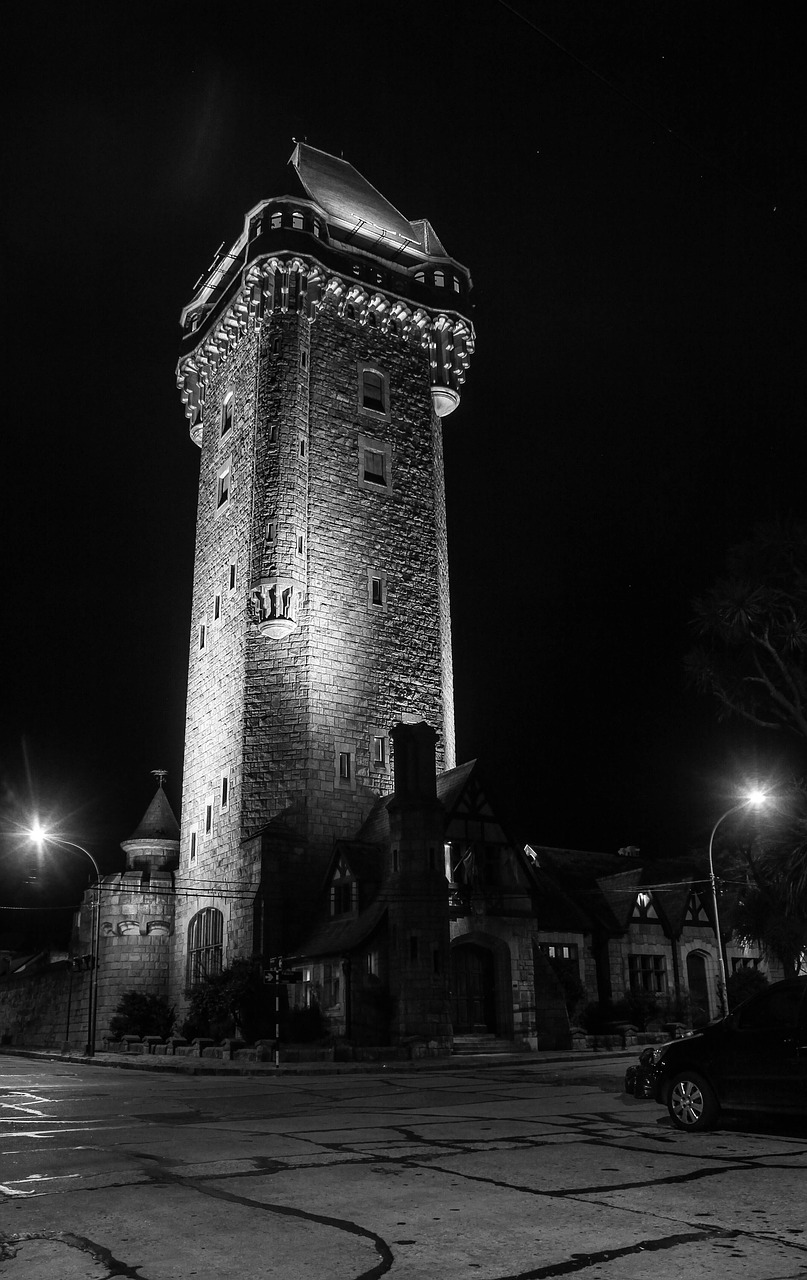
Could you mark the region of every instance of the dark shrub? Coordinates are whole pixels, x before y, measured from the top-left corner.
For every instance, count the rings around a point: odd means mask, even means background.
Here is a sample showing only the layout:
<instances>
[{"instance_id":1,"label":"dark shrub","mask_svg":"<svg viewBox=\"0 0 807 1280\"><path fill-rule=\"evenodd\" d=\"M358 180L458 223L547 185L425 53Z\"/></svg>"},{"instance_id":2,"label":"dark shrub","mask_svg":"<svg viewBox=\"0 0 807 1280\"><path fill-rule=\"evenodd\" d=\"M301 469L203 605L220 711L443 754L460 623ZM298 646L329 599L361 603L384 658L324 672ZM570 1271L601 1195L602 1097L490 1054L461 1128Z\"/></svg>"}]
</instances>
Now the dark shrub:
<instances>
[{"instance_id":1,"label":"dark shrub","mask_svg":"<svg viewBox=\"0 0 807 1280\"><path fill-rule=\"evenodd\" d=\"M768 986L768 978L756 968L739 968L728 977L727 982L728 1009L732 1010L745 1000L763 990Z\"/></svg>"},{"instance_id":2,"label":"dark shrub","mask_svg":"<svg viewBox=\"0 0 807 1280\"><path fill-rule=\"evenodd\" d=\"M165 1039L171 1034L176 1020L174 1009L161 997L134 991L124 994L108 1026L112 1036L118 1039L125 1035L152 1036L159 1036Z\"/></svg>"}]
</instances>

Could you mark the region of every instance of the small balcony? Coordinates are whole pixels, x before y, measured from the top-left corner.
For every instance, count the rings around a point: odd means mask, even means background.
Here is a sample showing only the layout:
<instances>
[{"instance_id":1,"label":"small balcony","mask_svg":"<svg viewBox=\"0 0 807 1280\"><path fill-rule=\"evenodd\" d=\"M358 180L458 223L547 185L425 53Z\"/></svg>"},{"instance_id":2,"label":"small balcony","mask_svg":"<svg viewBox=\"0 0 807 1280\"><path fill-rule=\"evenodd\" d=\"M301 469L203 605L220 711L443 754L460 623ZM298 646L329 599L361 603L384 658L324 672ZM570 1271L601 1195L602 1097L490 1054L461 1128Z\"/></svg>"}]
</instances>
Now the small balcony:
<instances>
[{"instance_id":1,"label":"small balcony","mask_svg":"<svg viewBox=\"0 0 807 1280\"><path fill-rule=\"evenodd\" d=\"M253 620L260 634L274 639L283 638L296 630L298 625L296 613L300 590L299 585L290 578L273 577L262 579L252 589L250 595L250 608Z\"/></svg>"}]
</instances>

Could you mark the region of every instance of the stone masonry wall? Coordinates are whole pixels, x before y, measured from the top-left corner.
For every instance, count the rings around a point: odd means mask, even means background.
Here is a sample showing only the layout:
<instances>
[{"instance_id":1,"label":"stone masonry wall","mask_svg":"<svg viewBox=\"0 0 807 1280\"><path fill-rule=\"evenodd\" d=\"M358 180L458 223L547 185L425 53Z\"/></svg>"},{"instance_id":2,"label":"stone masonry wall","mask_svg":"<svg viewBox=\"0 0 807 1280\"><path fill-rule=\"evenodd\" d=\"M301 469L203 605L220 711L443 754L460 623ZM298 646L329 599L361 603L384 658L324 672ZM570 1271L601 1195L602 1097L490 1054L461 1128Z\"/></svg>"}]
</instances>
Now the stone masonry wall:
<instances>
[{"instance_id":1,"label":"stone masonry wall","mask_svg":"<svg viewBox=\"0 0 807 1280\"><path fill-rule=\"evenodd\" d=\"M90 971L74 972L65 963L44 971L3 979L0 983L0 1035L5 1043L16 1047L50 1049L68 1044L75 1049L82 1049L87 1042Z\"/></svg>"}]
</instances>

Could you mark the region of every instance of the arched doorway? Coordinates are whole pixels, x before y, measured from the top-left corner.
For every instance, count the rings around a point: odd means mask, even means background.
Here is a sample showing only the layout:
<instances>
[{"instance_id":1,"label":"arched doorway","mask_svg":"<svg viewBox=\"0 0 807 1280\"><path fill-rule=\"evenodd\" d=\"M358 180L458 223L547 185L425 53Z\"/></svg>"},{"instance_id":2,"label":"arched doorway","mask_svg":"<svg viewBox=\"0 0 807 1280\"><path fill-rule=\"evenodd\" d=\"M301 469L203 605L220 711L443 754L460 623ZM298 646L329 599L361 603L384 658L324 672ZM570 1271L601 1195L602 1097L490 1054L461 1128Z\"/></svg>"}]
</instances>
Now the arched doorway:
<instances>
[{"instance_id":1,"label":"arched doorway","mask_svg":"<svg viewBox=\"0 0 807 1280\"><path fill-rule=\"evenodd\" d=\"M705 955L697 951L691 951L687 954L686 961L687 983L689 991L692 1022L694 1026L705 1025L710 1019L710 1008Z\"/></svg>"},{"instance_id":2,"label":"arched doorway","mask_svg":"<svg viewBox=\"0 0 807 1280\"><path fill-rule=\"evenodd\" d=\"M452 948L452 990L453 996L452 1021L454 1034L497 1032L494 953L490 948L472 943L466 943Z\"/></svg>"}]
</instances>

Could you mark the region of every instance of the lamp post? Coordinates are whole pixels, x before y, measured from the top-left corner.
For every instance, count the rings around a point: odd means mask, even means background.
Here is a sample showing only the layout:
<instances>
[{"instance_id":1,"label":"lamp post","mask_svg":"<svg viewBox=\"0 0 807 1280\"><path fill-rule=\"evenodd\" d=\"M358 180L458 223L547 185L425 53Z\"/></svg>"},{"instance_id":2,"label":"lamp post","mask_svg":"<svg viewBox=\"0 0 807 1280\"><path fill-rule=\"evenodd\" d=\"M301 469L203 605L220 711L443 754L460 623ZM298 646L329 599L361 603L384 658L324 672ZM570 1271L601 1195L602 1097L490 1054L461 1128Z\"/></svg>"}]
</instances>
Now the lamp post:
<instances>
[{"instance_id":1,"label":"lamp post","mask_svg":"<svg viewBox=\"0 0 807 1280\"><path fill-rule=\"evenodd\" d=\"M50 835L37 822L30 832L30 837L40 850L44 844L48 842L77 850L85 855L91 861L95 874L95 881L93 901L93 912L91 920L91 962L88 1013L87 1041L85 1050L86 1056L94 1056L95 1050L97 1006L97 972L99 953L100 919L100 894L101 882L100 871L95 858L84 846L64 838Z\"/></svg>"},{"instance_id":2,"label":"lamp post","mask_svg":"<svg viewBox=\"0 0 807 1280\"><path fill-rule=\"evenodd\" d=\"M758 807L766 803L767 797L765 792L753 790L743 800L731 807L718 818L711 831L708 850L710 879L718 953L721 987L720 1002L724 1014L728 1012L727 993L727 978L725 958L720 926L717 887L713 857L714 838L718 828L724 820L732 814L750 806Z\"/></svg>"}]
</instances>

